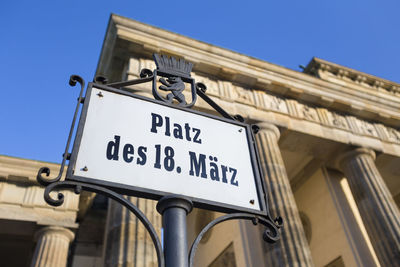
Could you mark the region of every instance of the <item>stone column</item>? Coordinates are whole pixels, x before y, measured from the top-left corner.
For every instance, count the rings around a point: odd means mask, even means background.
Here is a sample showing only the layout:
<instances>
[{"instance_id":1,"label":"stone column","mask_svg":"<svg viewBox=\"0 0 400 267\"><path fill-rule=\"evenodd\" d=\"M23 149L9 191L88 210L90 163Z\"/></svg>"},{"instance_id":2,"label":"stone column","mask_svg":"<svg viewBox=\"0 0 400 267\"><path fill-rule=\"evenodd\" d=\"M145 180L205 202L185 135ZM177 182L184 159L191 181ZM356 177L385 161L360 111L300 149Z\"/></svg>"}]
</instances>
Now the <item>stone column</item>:
<instances>
[{"instance_id":1,"label":"stone column","mask_svg":"<svg viewBox=\"0 0 400 267\"><path fill-rule=\"evenodd\" d=\"M364 224L378 258L382 266L400 266L400 213L382 177L376 167L375 162L375 153L371 150L363 148L357 148L357 149L347 152L339 158L338 162L347 179L357 205Z\"/></svg>"},{"instance_id":2,"label":"stone column","mask_svg":"<svg viewBox=\"0 0 400 267\"><path fill-rule=\"evenodd\" d=\"M258 147L261 165L266 183L269 203L271 213L273 217L280 216L283 218L283 227L281 230L281 238L275 245L267 245L268 251L266 256L267 260L266 266L314 266L311 255L308 243L306 239L301 221L287 174L283 161L278 142L280 135L279 129L275 125L263 123L259 125L261 129L256 135L256 139Z\"/></svg>"},{"instance_id":3,"label":"stone column","mask_svg":"<svg viewBox=\"0 0 400 267\"><path fill-rule=\"evenodd\" d=\"M31 265L31 267L65 267L67 263L68 252L70 243L74 238L74 233L66 228L54 226L50 226L40 229L35 235L35 239L37 240L37 244L35 250Z\"/></svg>"},{"instance_id":4,"label":"stone column","mask_svg":"<svg viewBox=\"0 0 400 267\"><path fill-rule=\"evenodd\" d=\"M147 231L135 215L117 202L110 200L107 222L105 237L106 236L104 267L112 267L157 266L157 255L151 238ZM161 230L161 218L155 207L157 202L149 200L133 197L128 197L129 200L141 210L152 223L157 232Z\"/></svg>"}]
</instances>

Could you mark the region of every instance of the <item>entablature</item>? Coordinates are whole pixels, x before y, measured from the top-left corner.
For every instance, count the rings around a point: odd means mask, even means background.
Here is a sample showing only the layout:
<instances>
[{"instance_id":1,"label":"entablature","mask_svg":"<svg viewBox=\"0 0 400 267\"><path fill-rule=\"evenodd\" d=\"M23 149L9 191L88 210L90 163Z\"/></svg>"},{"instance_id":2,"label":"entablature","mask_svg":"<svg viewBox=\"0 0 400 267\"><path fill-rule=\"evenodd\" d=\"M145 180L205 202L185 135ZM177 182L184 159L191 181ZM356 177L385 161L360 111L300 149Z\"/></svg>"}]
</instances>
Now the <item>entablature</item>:
<instances>
[{"instance_id":1,"label":"entablature","mask_svg":"<svg viewBox=\"0 0 400 267\"><path fill-rule=\"evenodd\" d=\"M314 105L300 101L296 99L284 97L261 90L246 88L226 80L221 80L202 74L192 72L192 76L197 82L201 82L207 85L207 95L231 114L238 114L252 122L267 121L288 130L302 133L343 144L358 145L358 146L369 147L377 151L394 156L400 156L400 131L394 128L378 122L369 121L346 113L334 111L329 108ZM130 57L125 75L127 80L137 79L140 71L143 68L154 69L156 64L150 59ZM144 84L140 86L131 87L135 92L152 97L150 84ZM212 112L209 106L199 101L196 107L207 112Z\"/></svg>"},{"instance_id":2,"label":"entablature","mask_svg":"<svg viewBox=\"0 0 400 267\"><path fill-rule=\"evenodd\" d=\"M134 51L125 51L120 54L133 54L149 58L151 54L155 52L183 58L194 64L193 72L211 74L219 80L227 80L242 87L271 92L282 97L294 99L312 105L348 114L360 118L373 121L397 128L400 124L400 98L397 86L391 84L390 90L369 90L357 84L332 82L326 79L318 78L306 73L302 73L234 52L167 31L116 15L112 15L104 44L102 56L100 60L97 74L105 74L107 57L111 59L111 53L116 53L109 48L118 41L127 42L135 47ZM386 83L373 82L378 86L387 87Z\"/></svg>"},{"instance_id":3,"label":"entablature","mask_svg":"<svg viewBox=\"0 0 400 267\"><path fill-rule=\"evenodd\" d=\"M76 221L78 210L82 208L82 201L80 201L81 196L77 195L72 191L66 191L62 193L65 195L65 202L63 206L55 208L46 203L43 196L45 188L39 185L36 179L37 174L39 169L45 165L49 167L52 175L56 174L60 168L59 164L45 162L0 155L0 219L8 220L33 222L39 225L54 225L72 228L76 228L78 225Z\"/></svg>"}]
</instances>

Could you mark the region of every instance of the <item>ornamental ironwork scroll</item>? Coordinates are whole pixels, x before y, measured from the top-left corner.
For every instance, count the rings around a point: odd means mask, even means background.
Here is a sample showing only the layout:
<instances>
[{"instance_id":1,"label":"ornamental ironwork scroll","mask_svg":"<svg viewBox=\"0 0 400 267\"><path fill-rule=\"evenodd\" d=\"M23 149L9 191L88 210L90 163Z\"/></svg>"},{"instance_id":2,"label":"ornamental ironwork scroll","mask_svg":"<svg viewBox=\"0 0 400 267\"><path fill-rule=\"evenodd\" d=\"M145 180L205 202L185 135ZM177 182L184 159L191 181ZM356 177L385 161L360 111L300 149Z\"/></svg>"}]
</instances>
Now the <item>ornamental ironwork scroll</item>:
<instances>
[{"instance_id":1,"label":"ornamental ironwork scroll","mask_svg":"<svg viewBox=\"0 0 400 267\"><path fill-rule=\"evenodd\" d=\"M165 105L176 106L180 109L190 109L195 105L198 95L224 118L233 121L244 122L240 115L232 116L206 95L206 85L196 82L191 76L193 64L182 59L178 59L164 55L154 54L153 56L157 67L154 71L142 68L139 79L109 83L105 77L97 76L92 83L88 83L90 88L94 86L111 92L126 93L125 87L145 83L152 82L152 94L156 100ZM73 135L76 125L76 120L81 107L89 96L83 96L85 81L77 75L72 75L69 84L74 87L78 82L81 87L70 130L58 175L54 178L49 178L51 170L47 167L40 168L37 175L37 180L41 185L46 186L44 197L47 203L54 206L61 206L64 201L64 195L58 190L71 189L78 194L83 190L102 194L115 200L135 214L144 225L151 237L157 253L158 266L164 266L164 258L161 243L152 224L138 208L121 195L130 194L130 190L117 190L109 184L105 183L99 184L69 179L70 172L63 182L61 178L67 161L72 159L70 154L74 154L75 144L73 150L69 152ZM203 235L214 226L225 221L237 219L251 220L254 225L261 224L265 227L263 238L266 242L273 243L279 240L282 221L280 217L272 218L269 211L265 180L261 179L258 190L262 193L262 207L261 212L246 210L236 210L231 207L222 207L221 211L229 213L214 220L205 226L193 243L188 260L191 267L192 265L196 249ZM254 143L254 136L258 131L257 125L252 125L248 128L252 138L251 144L254 148L257 171L261 173L257 149ZM160 199L159 195L145 191L137 196L155 199ZM185 99L188 94L191 99ZM58 192L55 198L54 192ZM189 87L190 92L186 93Z\"/></svg>"}]
</instances>

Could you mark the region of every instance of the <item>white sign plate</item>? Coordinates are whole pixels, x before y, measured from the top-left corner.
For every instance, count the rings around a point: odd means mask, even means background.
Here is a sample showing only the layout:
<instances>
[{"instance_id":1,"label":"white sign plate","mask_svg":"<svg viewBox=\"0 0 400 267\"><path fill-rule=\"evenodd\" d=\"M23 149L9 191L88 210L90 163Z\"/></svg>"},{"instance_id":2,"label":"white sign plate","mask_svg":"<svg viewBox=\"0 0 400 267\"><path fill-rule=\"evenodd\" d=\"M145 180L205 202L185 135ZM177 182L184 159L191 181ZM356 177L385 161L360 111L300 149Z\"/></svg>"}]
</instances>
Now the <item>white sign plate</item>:
<instances>
[{"instance_id":1,"label":"white sign plate","mask_svg":"<svg viewBox=\"0 0 400 267\"><path fill-rule=\"evenodd\" d=\"M74 156L73 176L87 178L124 185L174 194L260 211L262 206L259 201L254 170L252 163L246 127L236 124L171 107L93 87L88 93L90 97L86 118L81 118L80 129L81 138Z\"/></svg>"}]
</instances>

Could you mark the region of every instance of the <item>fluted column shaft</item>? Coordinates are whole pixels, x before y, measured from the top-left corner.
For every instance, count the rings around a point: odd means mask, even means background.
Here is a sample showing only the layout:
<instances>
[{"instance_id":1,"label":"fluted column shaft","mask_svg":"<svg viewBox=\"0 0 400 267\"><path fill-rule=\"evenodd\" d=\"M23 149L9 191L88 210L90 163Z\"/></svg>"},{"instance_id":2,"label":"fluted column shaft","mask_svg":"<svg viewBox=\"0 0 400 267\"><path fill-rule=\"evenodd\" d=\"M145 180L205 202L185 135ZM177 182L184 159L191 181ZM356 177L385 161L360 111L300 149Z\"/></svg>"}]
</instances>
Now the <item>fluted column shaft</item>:
<instances>
[{"instance_id":1,"label":"fluted column shaft","mask_svg":"<svg viewBox=\"0 0 400 267\"><path fill-rule=\"evenodd\" d=\"M382 266L400 266L400 213L384 181L375 164L375 153L371 150L363 148L359 148L346 153L339 158L339 165L347 178L361 216L378 258Z\"/></svg>"},{"instance_id":2,"label":"fluted column shaft","mask_svg":"<svg viewBox=\"0 0 400 267\"><path fill-rule=\"evenodd\" d=\"M306 239L301 221L287 174L278 144L278 140L280 135L277 127L270 124L260 124L261 130L256 136L257 143L259 152L261 165L266 183L269 202L269 208L273 216L282 216L284 225L281 231L281 239L274 245L269 245L269 250L267 254L267 262L266 266L314 266L311 255L308 243Z\"/></svg>"},{"instance_id":3,"label":"fluted column shaft","mask_svg":"<svg viewBox=\"0 0 400 267\"><path fill-rule=\"evenodd\" d=\"M74 238L74 233L68 229L62 227L50 226L41 229L36 233L35 238L37 239L37 243L31 265L31 267L65 267L67 263L68 252L70 243Z\"/></svg>"},{"instance_id":4,"label":"fluted column shaft","mask_svg":"<svg viewBox=\"0 0 400 267\"><path fill-rule=\"evenodd\" d=\"M117 202L110 200L106 231L105 258L104 267L123 267L150 266L157 266L157 257L153 243L150 236L145 228L134 214ZM161 216L157 213L155 201L132 197L127 198L141 210L152 223L156 230L161 230Z\"/></svg>"}]
</instances>

